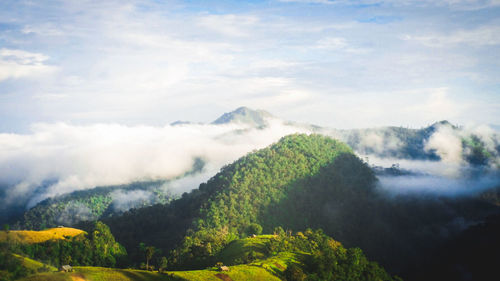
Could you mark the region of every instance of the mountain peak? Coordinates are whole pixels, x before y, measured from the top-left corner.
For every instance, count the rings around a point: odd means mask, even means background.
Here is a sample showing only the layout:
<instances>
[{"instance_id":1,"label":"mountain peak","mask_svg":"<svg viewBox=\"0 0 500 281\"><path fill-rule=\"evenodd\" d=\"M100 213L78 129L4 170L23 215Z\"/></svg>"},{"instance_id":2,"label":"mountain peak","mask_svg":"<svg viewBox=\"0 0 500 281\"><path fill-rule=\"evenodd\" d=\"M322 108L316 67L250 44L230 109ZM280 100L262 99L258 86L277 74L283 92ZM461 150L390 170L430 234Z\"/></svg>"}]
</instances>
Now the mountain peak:
<instances>
[{"instance_id":1,"label":"mountain peak","mask_svg":"<svg viewBox=\"0 0 500 281\"><path fill-rule=\"evenodd\" d=\"M428 127L431 131L434 131L441 127L450 127L452 129L458 129L458 127L454 125L447 120L443 120L434 123Z\"/></svg>"},{"instance_id":2,"label":"mountain peak","mask_svg":"<svg viewBox=\"0 0 500 281\"><path fill-rule=\"evenodd\" d=\"M250 124L256 126L266 126L267 124L266 118L274 117L266 111L262 110L255 110L242 106L231 112L225 113L216 120L211 123L214 124L220 124L237 123L241 123Z\"/></svg>"}]
</instances>

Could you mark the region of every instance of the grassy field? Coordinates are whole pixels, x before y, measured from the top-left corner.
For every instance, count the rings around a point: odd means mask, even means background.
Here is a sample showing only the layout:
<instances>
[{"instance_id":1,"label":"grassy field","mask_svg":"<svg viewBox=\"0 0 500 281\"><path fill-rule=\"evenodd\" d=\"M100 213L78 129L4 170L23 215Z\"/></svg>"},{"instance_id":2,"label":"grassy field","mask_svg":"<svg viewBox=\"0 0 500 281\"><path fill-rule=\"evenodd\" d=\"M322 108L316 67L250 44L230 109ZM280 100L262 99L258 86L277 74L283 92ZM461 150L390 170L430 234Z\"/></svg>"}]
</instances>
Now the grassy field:
<instances>
[{"instance_id":1,"label":"grassy field","mask_svg":"<svg viewBox=\"0 0 500 281\"><path fill-rule=\"evenodd\" d=\"M19 280L26 281L65 280L76 280L81 281L85 280L92 281L147 281L145 280L160 281L187 280L192 281L218 281L222 280L229 281L247 280L266 281L278 281L282 280L278 276L274 275L275 271L281 271L285 269L274 265L261 266L260 264L250 264L246 265L231 266L228 272L220 272L215 269L211 269L187 271L171 271L162 273L131 269L117 269L97 267L75 267L73 273L53 272L41 273L29 276Z\"/></svg>"},{"instance_id":2,"label":"grassy field","mask_svg":"<svg viewBox=\"0 0 500 281\"><path fill-rule=\"evenodd\" d=\"M218 281L222 280L227 281L249 280L264 281L280 281L283 273L289 265L295 263L300 264L300 254L284 252L272 257L266 257L265 252L266 244L274 236L270 235L262 235L254 238L239 239L232 242L223 250L220 256L222 262L229 266L229 271L222 272L218 271L215 267L202 270L180 271L170 271L163 273L132 269L120 269L97 267L74 267L74 272L70 273L54 272L42 273L29 276L20 280L29 281L62 280L85 281L144 281L148 280L159 281L181 280L198 281ZM253 262L246 264L233 265L235 260L243 259L252 251L256 253L257 259Z\"/></svg>"},{"instance_id":3,"label":"grassy field","mask_svg":"<svg viewBox=\"0 0 500 281\"><path fill-rule=\"evenodd\" d=\"M257 259L263 259L267 258L266 253L266 244L275 236L271 235L260 235L254 238L248 238L235 240L225 247L225 248L218 256L218 260L222 262L227 265L231 265L236 264L238 260L243 260L252 252L254 252Z\"/></svg>"},{"instance_id":4,"label":"grassy field","mask_svg":"<svg viewBox=\"0 0 500 281\"><path fill-rule=\"evenodd\" d=\"M52 228L40 231L20 230L0 231L0 242L4 242L8 240L12 242L25 243L30 244L41 243L49 240L66 239L66 237L73 237L78 235L84 233L84 231L78 229L72 228L62 227L64 228Z\"/></svg>"},{"instance_id":5,"label":"grassy field","mask_svg":"<svg viewBox=\"0 0 500 281\"><path fill-rule=\"evenodd\" d=\"M29 269L34 271L38 271L40 269L45 267L47 271L57 271L57 268L29 258L20 256L21 255L14 254L15 257L22 261L23 266Z\"/></svg>"}]
</instances>

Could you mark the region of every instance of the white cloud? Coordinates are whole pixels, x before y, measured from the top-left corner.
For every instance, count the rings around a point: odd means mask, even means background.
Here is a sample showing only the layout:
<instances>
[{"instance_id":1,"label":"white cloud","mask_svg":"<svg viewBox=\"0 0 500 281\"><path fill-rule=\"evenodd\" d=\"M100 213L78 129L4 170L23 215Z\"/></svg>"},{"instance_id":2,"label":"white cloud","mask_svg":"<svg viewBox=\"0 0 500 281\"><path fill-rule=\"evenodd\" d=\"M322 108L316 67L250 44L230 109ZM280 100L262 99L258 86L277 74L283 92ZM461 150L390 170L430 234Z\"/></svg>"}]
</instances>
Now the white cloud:
<instances>
[{"instance_id":1,"label":"white cloud","mask_svg":"<svg viewBox=\"0 0 500 281\"><path fill-rule=\"evenodd\" d=\"M445 162L461 164L465 163L464 162L462 152L462 141L458 131L457 133L452 127L448 126L440 126L437 131L433 134L425 144L425 148L427 151L434 150L439 157Z\"/></svg>"},{"instance_id":2,"label":"white cloud","mask_svg":"<svg viewBox=\"0 0 500 281\"><path fill-rule=\"evenodd\" d=\"M279 2L312 4L343 5L351 6L356 5L362 5L381 4L385 6L402 6L431 7L446 7L463 10L474 10L488 8L498 6L500 5L500 1L496 0L358 0L354 1L350 0L278 0Z\"/></svg>"},{"instance_id":3,"label":"white cloud","mask_svg":"<svg viewBox=\"0 0 500 281\"><path fill-rule=\"evenodd\" d=\"M324 38L318 41L316 47L316 48L325 49L331 49L335 50L342 49L348 46L347 40L345 38L337 37L327 37L329 38Z\"/></svg>"},{"instance_id":4,"label":"white cloud","mask_svg":"<svg viewBox=\"0 0 500 281\"><path fill-rule=\"evenodd\" d=\"M362 48L356 47L351 44L349 44L347 40L345 38L341 37L327 37L321 39L317 41L313 48L318 49L323 49L329 51L342 51L348 53L361 54L370 52L371 51L367 48Z\"/></svg>"},{"instance_id":5,"label":"white cloud","mask_svg":"<svg viewBox=\"0 0 500 281\"><path fill-rule=\"evenodd\" d=\"M337 1L329 0L277 0L280 2L294 2L299 3L316 4L333 4Z\"/></svg>"},{"instance_id":6,"label":"white cloud","mask_svg":"<svg viewBox=\"0 0 500 281\"><path fill-rule=\"evenodd\" d=\"M429 120L426 122L432 122L442 120L453 120L459 116L463 111L467 109L466 105L458 103L450 94L448 88L444 87L440 87L438 88L424 89L419 91L421 96L425 96L425 98L421 98L419 102L415 104L405 106L404 109L405 110L419 116L421 120Z\"/></svg>"},{"instance_id":7,"label":"white cloud","mask_svg":"<svg viewBox=\"0 0 500 281\"><path fill-rule=\"evenodd\" d=\"M237 125L191 125L156 127L144 126L128 127L115 124L98 124L87 126L75 126L62 123L50 124L39 124L33 127L32 133L24 135L16 134L0 134L0 177L0 182L11 186L7 193L10 200L31 197L31 204L55 195L102 185L124 184L135 181L173 178L181 175L191 169L196 157L200 158L207 162L208 177L213 175L223 165L231 162L251 151L268 145L285 135L304 130L284 125L279 120L270 120L270 127L263 129L249 128L243 124ZM56 180L41 193L34 194L35 188L50 180Z\"/></svg>"},{"instance_id":8,"label":"white cloud","mask_svg":"<svg viewBox=\"0 0 500 281\"><path fill-rule=\"evenodd\" d=\"M414 41L426 46L431 47L443 48L446 47L454 47L458 45L465 44L473 46L485 46L500 45L500 26L493 25L483 26L475 29L465 30L459 30L455 31L450 34L409 35L402 36L403 40Z\"/></svg>"},{"instance_id":9,"label":"white cloud","mask_svg":"<svg viewBox=\"0 0 500 281\"><path fill-rule=\"evenodd\" d=\"M37 76L50 73L56 69L52 66L47 65L44 63L48 60L48 56L38 53L34 53L22 50L1 48L0 51L0 82L7 79Z\"/></svg>"},{"instance_id":10,"label":"white cloud","mask_svg":"<svg viewBox=\"0 0 500 281\"><path fill-rule=\"evenodd\" d=\"M213 15L209 15L203 16L198 19L198 26L208 29L216 33L220 33L225 35L239 37L249 36L251 33L251 28L255 26L259 22L259 18L255 16L247 15L224 14L224 15Z\"/></svg>"}]
</instances>

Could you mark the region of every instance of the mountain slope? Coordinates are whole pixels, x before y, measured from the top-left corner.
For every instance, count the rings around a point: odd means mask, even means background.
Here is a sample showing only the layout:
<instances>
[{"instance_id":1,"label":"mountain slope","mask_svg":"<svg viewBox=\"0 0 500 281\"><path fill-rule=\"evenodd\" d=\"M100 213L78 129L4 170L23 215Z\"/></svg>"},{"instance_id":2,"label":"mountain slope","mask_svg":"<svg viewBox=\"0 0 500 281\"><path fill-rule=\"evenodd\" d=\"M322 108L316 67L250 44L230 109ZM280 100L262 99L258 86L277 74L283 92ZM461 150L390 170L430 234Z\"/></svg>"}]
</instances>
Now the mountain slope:
<instances>
[{"instance_id":1,"label":"mountain slope","mask_svg":"<svg viewBox=\"0 0 500 281\"><path fill-rule=\"evenodd\" d=\"M47 227L55 227L61 225L72 226L81 221L92 221L119 214L131 208L150 206L159 203L164 204L170 201L175 196L162 187L166 181L150 181L148 182L140 182L123 185L98 187L87 190L77 191L47 199L42 201L24 213L22 220L18 222L16 228L29 229L43 229Z\"/></svg>"},{"instance_id":2,"label":"mountain slope","mask_svg":"<svg viewBox=\"0 0 500 281\"><path fill-rule=\"evenodd\" d=\"M286 199L288 192L294 188L305 188L305 186L296 187L295 183L301 179L310 177L316 174L324 167L339 159L343 162L351 161L360 173L349 177L355 176L365 182L373 182L374 178L369 168L353 155L351 149L345 145L328 137L317 135L293 135L282 138L278 143L250 154L225 167L206 183L201 184L199 188L165 206L157 206L130 211L119 217L106 219L119 241L124 244L132 255L133 250L140 241L146 241L165 250L171 249L183 242L183 247L193 249L191 244L201 240L205 244L210 241L209 251L203 246L198 247L198 257L203 258L207 255L213 255L222 248L230 237L235 237L249 235L254 224L261 224L268 233L281 224L278 216L271 215L273 206ZM308 225L304 225L301 229L305 229ZM189 228L190 235L186 237Z\"/></svg>"},{"instance_id":3,"label":"mountain slope","mask_svg":"<svg viewBox=\"0 0 500 281\"><path fill-rule=\"evenodd\" d=\"M264 126L268 124L266 119L273 117L271 114L263 110L253 110L247 107L240 107L235 110L229 113L225 113L216 120L211 123L213 124L217 124L238 123L242 123L258 127Z\"/></svg>"},{"instance_id":4,"label":"mountain slope","mask_svg":"<svg viewBox=\"0 0 500 281\"><path fill-rule=\"evenodd\" d=\"M377 181L372 171L366 164L353 154L351 149L340 142L321 135L293 135L282 138L277 144L249 154L226 166L206 183L201 184L199 188L164 206L159 205L128 212L120 217L106 219L118 241L126 246L132 260L141 261L137 246L141 242L146 242L162 249L164 253L174 249L170 256L170 264L179 269L197 268L214 264L218 254L231 240L260 232L271 233L278 227L295 231L320 228L349 247L360 247L370 256L395 272L405 272L408 266L421 262L437 247L470 225L482 220L488 215L499 212L499 208L479 198L449 198L403 195L393 198L379 192L376 187Z\"/></svg>"}]
</instances>

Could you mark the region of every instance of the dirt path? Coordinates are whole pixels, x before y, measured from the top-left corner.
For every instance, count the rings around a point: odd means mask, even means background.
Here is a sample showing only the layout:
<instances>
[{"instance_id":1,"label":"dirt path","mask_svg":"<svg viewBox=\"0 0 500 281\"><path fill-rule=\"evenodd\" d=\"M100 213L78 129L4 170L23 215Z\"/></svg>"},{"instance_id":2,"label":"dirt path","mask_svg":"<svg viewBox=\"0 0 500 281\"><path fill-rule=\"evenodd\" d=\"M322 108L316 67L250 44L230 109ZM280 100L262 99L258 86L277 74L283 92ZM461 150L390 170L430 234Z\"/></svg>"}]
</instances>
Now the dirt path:
<instances>
[{"instance_id":1,"label":"dirt path","mask_svg":"<svg viewBox=\"0 0 500 281\"><path fill-rule=\"evenodd\" d=\"M214 275L218 278L224 281L233 281L228 275L221 273L217 273L219 274Z\"/></svg>"},{"instance_id":2,"label":"dirt path","mask_svg":"<svg viewBox=\"0 0 500 281\"><path fill-rule=\"evenodd\" d=\"M76 273L77 274L72 274L71 277L73 281L87 281L84 277L83 275Z\"/></svg>"}]
</instances>

